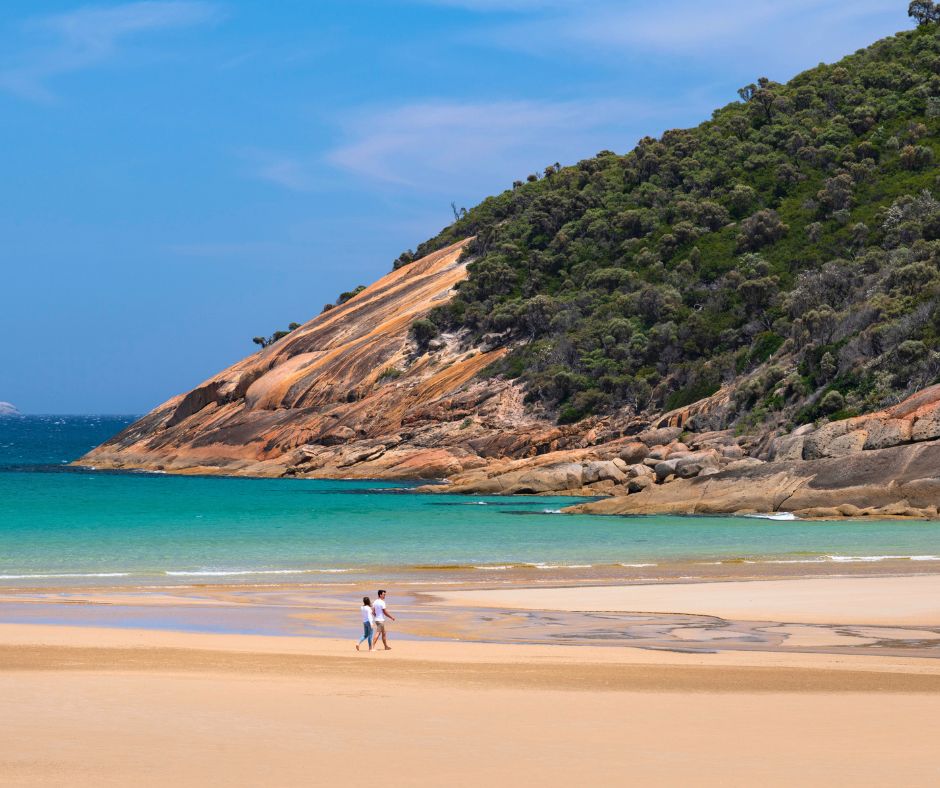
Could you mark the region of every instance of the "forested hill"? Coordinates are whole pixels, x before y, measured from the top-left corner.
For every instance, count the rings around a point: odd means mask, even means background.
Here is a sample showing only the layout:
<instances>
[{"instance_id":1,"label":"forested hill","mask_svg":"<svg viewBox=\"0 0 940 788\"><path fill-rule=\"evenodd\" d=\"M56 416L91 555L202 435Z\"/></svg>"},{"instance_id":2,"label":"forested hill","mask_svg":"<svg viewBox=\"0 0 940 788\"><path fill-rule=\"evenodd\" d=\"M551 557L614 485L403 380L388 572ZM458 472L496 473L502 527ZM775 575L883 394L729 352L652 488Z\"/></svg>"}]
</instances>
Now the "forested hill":
<instances>
[{"instance_id":1,"label":"forested hill","mask_svg":"<svg viewBox=\"0 0 940 788\"><path fill-rule=\"evenodd\" d=\"M570 168L554 165L473 208L414 253L415 258L474 235L465 255L474 261L455 298L415 324L412 335L426 347L438 332L456 332L463 342L512 348L489 372L523 380L531 402L543 404L565 422L627 406L643 411L668 409L696 401L733 382L733 395L720 420L744 429L766 422L780 426L875 409L938 380L940 365L940 183L935 163L940 152L940 42L937 23L882 40L834 65L820 65L783 84L764 79L740 89L740 100L719 109L698 128L668 131L659 139L645 138L626 156L605 151ZM397 268L413 259L407 252L396 263Z\"/></svg>"}]
</instances>

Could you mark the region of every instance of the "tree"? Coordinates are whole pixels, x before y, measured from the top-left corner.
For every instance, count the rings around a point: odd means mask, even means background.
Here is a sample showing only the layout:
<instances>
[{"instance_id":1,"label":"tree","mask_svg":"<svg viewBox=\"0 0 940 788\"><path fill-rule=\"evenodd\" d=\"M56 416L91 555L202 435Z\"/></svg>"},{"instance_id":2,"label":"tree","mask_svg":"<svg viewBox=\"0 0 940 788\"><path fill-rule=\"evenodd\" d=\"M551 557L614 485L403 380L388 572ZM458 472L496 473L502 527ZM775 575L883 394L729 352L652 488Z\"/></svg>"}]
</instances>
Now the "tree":
<instances>
[{"instance_id":1,"label":"tree","mask_svg":"<svg viewBox=\"0 0 940 788\"><path fill-rule=\"evenodd\" d=\"M453 201L450 203L455 222L467 216L468 211L465 207L457 208L456 203Z\"/></svg>"},{"instance_id":2,"label":"tree","mask_svg":"<svg viewBox=\"0 0 940 788\"><path fill-rule=\"evenodd\" d=\"M259 345L262 349L268 346L268 342L267 338L261 336L257 336L252 339L252 343Z\"/></svg>"},{"instance_id":3,"label":"tree","mask_svg":"<svg viewBox=\"0 0 940 788\"><path fill-rule=\"evenodd\" d=\"M418 346L423 350L427 348L429 342L439 334L439 327L429 319L423 318L414 322L411 327L411 332Z\"/></svg>"},{"instance_id":4,"label":"tree","mask_svg":"<svg viewBox=\"0 0 940 788\"><path fill-rule=\"evenodd\" d=\"M766 77L760 77L756 85L752 83L738 90L738 94L744 102L758 106L763 113L765 119L768 123L772 118L774 108L778 100L778 94L772 89L773 83Z\"/></svg>"},{"instance_id":5,"label":"tree","mask_svg":"<svg viewBox=\"0 0 940 788\"><path fill-rule=\"evenodd\" d=\"M940 21L940 6L930 0L912 0L908 9L908 15L916 21L921 26L933 23Z\"/></svg>"}]
</instances>

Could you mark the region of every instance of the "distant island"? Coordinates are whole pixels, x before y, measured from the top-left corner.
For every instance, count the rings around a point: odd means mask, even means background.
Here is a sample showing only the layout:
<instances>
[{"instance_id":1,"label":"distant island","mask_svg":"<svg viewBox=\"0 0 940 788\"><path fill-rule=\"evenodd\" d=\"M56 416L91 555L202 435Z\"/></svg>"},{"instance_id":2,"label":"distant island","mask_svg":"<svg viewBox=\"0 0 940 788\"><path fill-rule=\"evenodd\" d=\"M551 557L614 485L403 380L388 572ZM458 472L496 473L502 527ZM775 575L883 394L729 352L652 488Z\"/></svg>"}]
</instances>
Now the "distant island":
<instances>
[{"instance_id":1,"label":"distant island","mask_svg":"<svg viewBox=\"0 0 940 788\"><path fill-rule=\"evenodd\" d=\"M8 416L21 415L20 412L16 406L9 402L4 401L0 401L0 416Z\"/></svg>"}]
</instances>

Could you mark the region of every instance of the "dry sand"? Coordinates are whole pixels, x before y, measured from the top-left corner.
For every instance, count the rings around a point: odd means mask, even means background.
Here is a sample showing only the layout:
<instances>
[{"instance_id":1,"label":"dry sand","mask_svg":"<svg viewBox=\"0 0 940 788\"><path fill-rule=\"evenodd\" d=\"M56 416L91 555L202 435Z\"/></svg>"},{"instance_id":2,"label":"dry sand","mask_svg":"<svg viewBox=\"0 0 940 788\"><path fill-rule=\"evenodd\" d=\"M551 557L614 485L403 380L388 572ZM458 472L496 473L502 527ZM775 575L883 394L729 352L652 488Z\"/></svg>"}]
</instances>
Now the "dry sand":
<instances>
[{"instance_id":1,"label":"dry sand","mask_svg":"<svg viewBox=\"0 0 940 788\"><path fill-rule=\"evenodd\" d=\"M355 653L351 639L205 634L66 626L0 624L0 785L135 786L289 786L378 784L384 786L579 786L583 785L724 786L940 785L935 735L940 721L940 659L751 651L680 653L619 647L516 645L395 640L392 652ZM447 592L447 604L482 604L550 609L663 610L781 621L827 620L929 625L937 610L938 577L848 578L591 588Z\"/></svg>"},{"instance_id":2,"label":"dry sand","mask_svg":"<svg viewBox=\"0 0 940 788\"><path fill-rule=\"evenodd\" d=\"M419 786L636 784L641 785L932 785L940 778L934 735L940 720L940 664L926 659L735 653L704 655L644 652L631 649L399 642L392 652L355 654L350 642L321 639L218 635L46 626L0 625L0 784L92 786L159 785L357 785Z\"/></svg>"},{"instance_id":3,"label":"dry sand","mask_svg":"<svg viewBox=\"0 0 940 788\"><path fill-rule=\"evenodd\" d=\"M434 594L447 604L534 610L679 613L717 616L728 619L829 624L940 625L940 574L901 577L850 577L696 583L679 583L621 586L553 588L440 592Z\"/></svg>"}]
</instances>

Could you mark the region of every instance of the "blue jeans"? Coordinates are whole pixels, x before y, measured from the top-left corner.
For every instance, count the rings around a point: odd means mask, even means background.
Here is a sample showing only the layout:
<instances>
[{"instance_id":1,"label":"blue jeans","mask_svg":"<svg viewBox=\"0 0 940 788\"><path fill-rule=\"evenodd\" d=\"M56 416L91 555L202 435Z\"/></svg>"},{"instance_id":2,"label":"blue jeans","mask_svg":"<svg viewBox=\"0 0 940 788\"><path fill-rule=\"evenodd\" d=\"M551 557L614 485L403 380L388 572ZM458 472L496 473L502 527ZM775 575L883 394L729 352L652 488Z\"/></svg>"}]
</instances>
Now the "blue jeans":
<instances>
[{"instance_id":1,"label":"blue jeans","mask_svg":"<svg viewBox=\"0 0 940 788\"><path fill-rule=\"evenodd\" d=\"M372 626L370 622L363 622L363 626L364 632L363 636L358 643L361 644L364 640L369 642L371 648L373 630Z\"/></svg>"}]
</instances>

